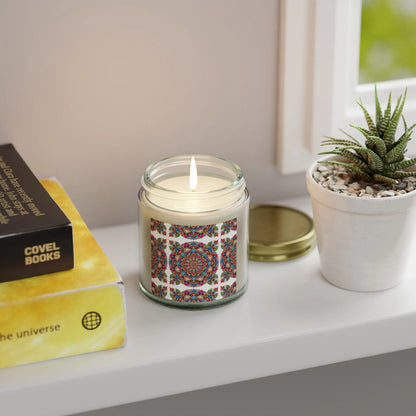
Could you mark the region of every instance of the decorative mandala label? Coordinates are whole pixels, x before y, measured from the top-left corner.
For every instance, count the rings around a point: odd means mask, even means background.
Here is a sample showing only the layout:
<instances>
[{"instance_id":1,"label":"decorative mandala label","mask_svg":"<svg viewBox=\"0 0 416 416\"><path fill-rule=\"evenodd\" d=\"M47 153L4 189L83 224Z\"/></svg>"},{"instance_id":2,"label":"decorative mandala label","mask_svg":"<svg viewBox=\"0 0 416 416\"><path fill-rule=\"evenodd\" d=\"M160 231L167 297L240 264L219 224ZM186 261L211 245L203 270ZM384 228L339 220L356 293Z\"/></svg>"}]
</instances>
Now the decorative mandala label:
<instances>
[{"instance_id":1,"label":"decorative mandala label","mask_svg":"<svg viewBox=\"0 0 416 416\"><path fill-rule=\"evenodd\" d=\"M157 296L171 301L193 303L210 302L231 296L236 293L237 283L237 218L218 224L195 226L179 225L165 223L152 218L150 222L151 244L151 261L152 293Z\"/></svg>"}]
</instances>

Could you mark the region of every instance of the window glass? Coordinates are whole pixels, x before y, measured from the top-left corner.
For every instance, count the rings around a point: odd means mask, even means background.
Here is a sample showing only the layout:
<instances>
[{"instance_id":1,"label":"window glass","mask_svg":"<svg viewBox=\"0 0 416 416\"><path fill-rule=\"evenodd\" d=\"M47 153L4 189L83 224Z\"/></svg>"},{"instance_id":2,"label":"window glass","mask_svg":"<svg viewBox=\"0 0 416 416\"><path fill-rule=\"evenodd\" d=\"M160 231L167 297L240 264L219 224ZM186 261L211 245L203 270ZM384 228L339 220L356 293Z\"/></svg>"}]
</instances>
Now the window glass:
<instances>
[{"instance_id":1,"label":"window glass","mask_svg":"<svg viewBox=\"0 0 416 416\"><path fill-rule=\"evenodd\" d=\"M416 0L362 0L362 7L360 62L360 83L377 82L405 78L416 77Z\"/></svg>"}]
</instances>

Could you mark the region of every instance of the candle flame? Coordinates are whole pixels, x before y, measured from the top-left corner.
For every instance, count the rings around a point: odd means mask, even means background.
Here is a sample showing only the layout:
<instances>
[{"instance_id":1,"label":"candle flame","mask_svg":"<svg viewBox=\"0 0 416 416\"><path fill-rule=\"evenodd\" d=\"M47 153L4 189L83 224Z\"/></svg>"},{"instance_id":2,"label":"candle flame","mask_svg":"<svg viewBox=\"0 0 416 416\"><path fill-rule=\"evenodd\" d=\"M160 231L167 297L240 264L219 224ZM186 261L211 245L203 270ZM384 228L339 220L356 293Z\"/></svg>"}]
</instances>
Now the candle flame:
<instances>
[{"instance_id":1,"label":"candle flame","mask_svg":"<svg viewBox=\"0 0 416 416\"><path fill-rule=\"evenodd\" d=\"M190 169L189 186L190 190L195 191L197 187L198 179L196 164L195 159L192 155L190 167Z\"/></svg>"}]
</instances>

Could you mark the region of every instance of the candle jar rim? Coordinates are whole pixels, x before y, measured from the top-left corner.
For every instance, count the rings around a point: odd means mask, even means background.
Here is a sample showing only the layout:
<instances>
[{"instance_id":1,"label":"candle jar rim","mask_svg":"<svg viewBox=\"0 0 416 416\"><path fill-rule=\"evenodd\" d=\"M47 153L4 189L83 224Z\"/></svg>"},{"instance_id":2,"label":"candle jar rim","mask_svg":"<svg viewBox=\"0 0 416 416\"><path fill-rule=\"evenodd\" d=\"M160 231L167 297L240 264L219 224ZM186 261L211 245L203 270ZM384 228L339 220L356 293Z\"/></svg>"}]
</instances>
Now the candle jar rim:
<instances>
[{"instance_id":1,"label":"candle jar rim","mask_svg":"<svg viewBox=\"0 0 416 416\"><path fill-rule=\"evenodd\" d=\"M216 189L205 191L199 193L200 196L206 195L207 196L218 193L230 191L240 186L245 187L245 182L243 172L239 166L234 162L227 159L215 156L200 154L182 154L182 155L166 157L149 165L145 170L142 180L142 184L145 189L147 187L174 194L182 193L174 189L170 189L159 185L152 178L152 173L156 171L159 168L163 168L164 165L172 166L172 164L177 164L175 166L184 165L188 166L192 156L196 158L198 168L203 167L204 163L201 166L201 162L215 161L233 170L235 174L235 178L226 186Z\"/></svg>"}]
</instances>

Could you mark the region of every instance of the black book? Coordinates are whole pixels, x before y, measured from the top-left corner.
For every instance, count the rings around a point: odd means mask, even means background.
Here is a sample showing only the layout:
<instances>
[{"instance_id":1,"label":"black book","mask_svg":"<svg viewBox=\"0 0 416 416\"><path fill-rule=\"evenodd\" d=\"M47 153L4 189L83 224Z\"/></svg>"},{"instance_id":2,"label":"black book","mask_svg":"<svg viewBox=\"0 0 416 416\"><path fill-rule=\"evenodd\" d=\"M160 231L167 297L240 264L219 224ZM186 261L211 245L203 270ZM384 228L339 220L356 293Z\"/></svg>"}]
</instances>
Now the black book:
<instances>
[{"instance_id":1,"label":"black book","mask_svg":"<svg viewBox=\"0 0 416 416\"><path fill-rule=\"evenodd\" d=\"M35 176L11 143L0 145L0 282L8 281L70 269L74 267L72 224Z\"/></svg>"}]
</instances>

